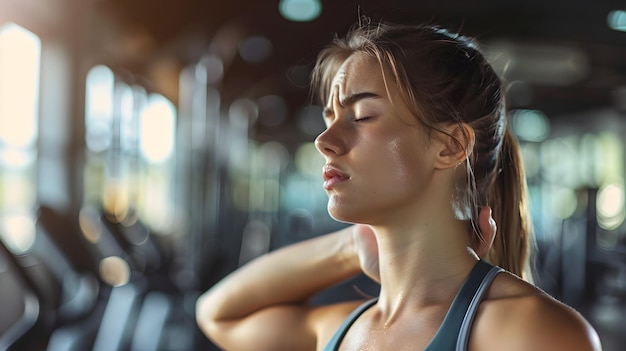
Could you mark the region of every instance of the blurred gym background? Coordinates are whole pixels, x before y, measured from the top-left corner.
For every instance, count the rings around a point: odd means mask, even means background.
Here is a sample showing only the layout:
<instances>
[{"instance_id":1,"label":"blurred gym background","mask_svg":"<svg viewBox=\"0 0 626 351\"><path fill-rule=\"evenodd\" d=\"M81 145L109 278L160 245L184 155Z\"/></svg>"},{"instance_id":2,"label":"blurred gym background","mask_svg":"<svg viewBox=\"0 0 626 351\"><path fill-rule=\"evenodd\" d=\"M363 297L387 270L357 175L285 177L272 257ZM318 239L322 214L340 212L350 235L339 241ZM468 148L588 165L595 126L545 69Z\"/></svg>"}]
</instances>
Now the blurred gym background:
<instances>
[{"instance_id":1,"label":"blurred gym background","mask_svg":"<svg viewBox=\"0 0 626 351\"><path fill-rule=\"evenodd\" d=\"M316 52L336 34L342 34L362 15L393 20L436 23L478 37L493 65L507 82L511 124L522 145L532 203L537 244L534 258L537 284L558 299L579 309L598 330L606 351L623 350L626 344L626 243L624 175L626 122L626 5L623 1L451 0L423 1L243 0L0 0L0 350L216 350L199 332L194 321L195 298L231 270L266 251L342 227L328 216L320 172L322 161L311 141L323 129L319 107L311 104L307 83ZM361 276L320 295L319 300L343 299L376 287Z\"/></svg>"}]
</instances>

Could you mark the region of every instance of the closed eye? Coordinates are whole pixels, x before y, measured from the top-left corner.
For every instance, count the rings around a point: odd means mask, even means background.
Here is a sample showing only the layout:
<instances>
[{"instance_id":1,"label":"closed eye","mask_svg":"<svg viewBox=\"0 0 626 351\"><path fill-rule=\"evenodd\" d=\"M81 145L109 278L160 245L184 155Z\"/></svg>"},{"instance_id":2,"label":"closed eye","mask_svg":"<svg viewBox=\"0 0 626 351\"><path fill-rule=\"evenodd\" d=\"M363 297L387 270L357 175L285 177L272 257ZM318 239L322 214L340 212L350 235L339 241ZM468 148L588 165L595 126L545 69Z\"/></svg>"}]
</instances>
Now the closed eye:
<instances>
[{"instance_id":1,"label":"closed eye","mask_svg":"<svg viewBox=\"0 0 626 351\"><path fill-rule=\"evenodd\" d=\"M356 118L355 117L354 122L364 122L369 120L373 118L374 117L369 116L365 116L365 117Z\"/></svg>"}]
</instances>

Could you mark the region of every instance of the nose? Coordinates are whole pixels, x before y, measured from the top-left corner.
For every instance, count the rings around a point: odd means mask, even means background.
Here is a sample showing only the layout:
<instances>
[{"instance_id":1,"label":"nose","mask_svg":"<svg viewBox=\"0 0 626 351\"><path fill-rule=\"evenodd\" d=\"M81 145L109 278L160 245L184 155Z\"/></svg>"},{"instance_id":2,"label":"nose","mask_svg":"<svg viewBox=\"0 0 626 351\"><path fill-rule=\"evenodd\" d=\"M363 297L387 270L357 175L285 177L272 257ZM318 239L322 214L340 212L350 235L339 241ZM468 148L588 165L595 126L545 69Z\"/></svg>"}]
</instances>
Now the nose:
<instances>
[{"instance_id":1,"label":"nose","mask_svg":"<svg viewBox=\"0 0 626 351\"><path fill-rule=\"evenodd\" d=\"M315 145L317 149L322 155L327 156L336 156L341 154L345 151L345 147L341 139L337 136L336 126L332 125L316 137L315 141Z\"/></svg>"}]
</instances>

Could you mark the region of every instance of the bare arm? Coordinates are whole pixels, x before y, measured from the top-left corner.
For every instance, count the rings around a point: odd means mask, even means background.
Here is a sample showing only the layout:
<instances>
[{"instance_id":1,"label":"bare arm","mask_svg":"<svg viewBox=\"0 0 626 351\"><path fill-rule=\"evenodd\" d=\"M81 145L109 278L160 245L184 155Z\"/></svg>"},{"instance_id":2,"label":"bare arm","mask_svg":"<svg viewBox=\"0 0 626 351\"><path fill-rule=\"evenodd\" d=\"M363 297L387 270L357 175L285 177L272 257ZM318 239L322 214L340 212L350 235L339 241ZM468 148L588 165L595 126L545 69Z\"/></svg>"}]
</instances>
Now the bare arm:
<instances>
[{"instance_id":1,"label":"bare arm","mask_svg":"<svg viewBox=\"0 0 626 351\"><path fill-rule=\"evenodd\" d=\"M234 272L203 294L198 300L196 308L197 323L206 335L223 348L234 351L245 350L315 350L320 330L314 329L321 319L327 322L331 318L338 325L357 303L314 309L306 304L307 300L321 290L363 271L374 280L378 282L378 249L372 229L363 225L357 225L286 247L255 259ZM480 228L490 239L495 230L495 224L490 222L489 211L482 211L487 214L481 217ZM324 328L332 328L332 323L324 323ZM479 252L485 254L488 247Z\"/></svg>"},{"instance_id":2,"label":"bare arm","mask_svg":"<svg viewBox=\"0 0 626 351\"><path fill-rule=\"evenodd\" d=\"M228 350L294 350L315 349L317 341L314 329L309 320L312 308L305 303L313 295L323 289L361 272L357 255L353 247L351 231L353 226L342 230L288 246L262 256L248 263L225 278L202 295L198 300L196 307L197 322L204 333L220 346Z\"/></svg>"},{"instance_id":3,"label":"bare arm","mask_svg":"<svg viewBox=\"0 0 626 351\"><path fill-rule=\"evenodd\" d=\"M597 333L588 321L579 313L573 309L547 296L543 296L542 303L538 303L534 323L528 318L525 320L529 323L526 327L532 337L525 338L520 344L526 343L524 350L531 349L539 351L572 350L570 351L601 351L602 347ZM527 306L531 312L534 307Z\"/></svg>"},{"instance_id":4,"label":"bare arm","mask_svg":"<svg viewBox=\"0 0 626 351\"><path fill-rule=\"evenodd\" d=\"M602 347L596 331L583 316L572 308L560 302L541 290L513 275L508 273L498 275L488 293L487 299L483 301L471 332L469 350L492 351L506 350L511 351L558 351L562 350L575 351L601 351Z\"/></svg>"}]
</instances>

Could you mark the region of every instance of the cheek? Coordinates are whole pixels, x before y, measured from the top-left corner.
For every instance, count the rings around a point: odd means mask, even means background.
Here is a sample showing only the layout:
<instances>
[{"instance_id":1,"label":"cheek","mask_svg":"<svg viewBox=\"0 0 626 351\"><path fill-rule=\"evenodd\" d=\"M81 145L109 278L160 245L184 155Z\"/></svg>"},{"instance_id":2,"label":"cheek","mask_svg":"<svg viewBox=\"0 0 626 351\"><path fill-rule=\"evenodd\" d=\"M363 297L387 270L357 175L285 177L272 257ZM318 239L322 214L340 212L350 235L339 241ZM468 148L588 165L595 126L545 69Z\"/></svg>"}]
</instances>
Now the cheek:
<instances>
[{"instance_id":1,"label":"cheek","mask_svg":"<svg viewBox=\"0 0 626 351\"><path fill-rule=\"evenodd\" d=\"M415 139L408 138L404 135L389 139L385 144L383 160L385 167L381 167L380 171L385 172L389 178L398 184L409 182L414 182L420 178L421 173L425 171L426 165L426 153L424 149L419 146Z\"/></svg>"},{"instance_id":2,"label":"cheek","mask_svg":"<svg viewBox=\"0 0 626 351\"><path fill-rule=\"evenodd\" d=\"M401 138L397 137L388 141L385 146L385 158L387 161L387 167L385 167L391 177L398 179L406 178L411 168L409 157L402 142Z\"/></svg>"}]
</instances>

